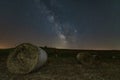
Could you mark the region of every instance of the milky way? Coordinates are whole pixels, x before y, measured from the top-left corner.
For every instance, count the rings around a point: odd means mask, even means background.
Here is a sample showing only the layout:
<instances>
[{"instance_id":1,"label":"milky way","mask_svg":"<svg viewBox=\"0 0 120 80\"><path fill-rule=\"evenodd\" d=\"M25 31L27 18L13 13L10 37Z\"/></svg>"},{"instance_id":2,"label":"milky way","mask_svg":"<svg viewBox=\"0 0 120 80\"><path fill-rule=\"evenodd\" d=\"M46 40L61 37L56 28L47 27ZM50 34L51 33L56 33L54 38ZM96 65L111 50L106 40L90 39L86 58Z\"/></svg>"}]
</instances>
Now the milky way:
<instances>
[{"instance_id":1,"label":"milky way","mask_svg":"<svg viewBox=\"0 0 120 80\"><path fill-rule=\"evenodd\" d=\"M14 47L15 46L21 43L26 42L32 43L39 46L43 46L64 48L93 49L120 49L120 1L118 0L0 0L0 48Z\"/></svg>"},{"instance_id":2,"label":"milky way","mask_svg":"<svg viewBox=\"0 0 120 80\"><path fill-rule=\"evenodd\" d=\"M52 8L53 8L53 6L57 8L58 8L63 5L57 3L57 0L50 0L49 5L44 2L44 0L35 0L35 1L37 5L37 6L41 12L42 14L46 16L46 18L49 22L50 23L52 24L52 27L57 35L58 39L55 43L54 46L59 47L69 47L70 42L72 44L71 42L75 42L76 41L76 37L77 31L75 27L76 26L71 25L69 22L65 22L63 23L59 20L58 16L59 17L56 13Z\"/></svg>"}]
</instances>

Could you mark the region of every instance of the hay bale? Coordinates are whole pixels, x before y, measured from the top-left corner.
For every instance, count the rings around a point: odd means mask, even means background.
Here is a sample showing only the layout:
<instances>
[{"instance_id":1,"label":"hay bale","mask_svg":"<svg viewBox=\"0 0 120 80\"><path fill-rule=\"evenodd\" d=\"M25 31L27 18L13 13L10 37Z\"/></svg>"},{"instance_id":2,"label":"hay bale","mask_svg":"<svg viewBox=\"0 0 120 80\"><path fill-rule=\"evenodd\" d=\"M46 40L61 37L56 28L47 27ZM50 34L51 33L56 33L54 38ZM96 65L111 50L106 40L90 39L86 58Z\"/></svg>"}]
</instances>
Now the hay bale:
<instances>
[{"instance_id":1,"label":"hay bale","mask_svg":"<svg viewBox=\"0 0 120 80\"><path fill-rule=\"evenodd\" d=\"M78 53L76 57L79 63L83 64L88 65L93 63L93 56L89 53Z\"/></svg>"},{"instance_id":2,"label":"hay bale","mask_svg":"<svg viewBox=\"0 0 120 80\"><path fill-rule=\"evenodd\" d=\"M14 49L14 50L8 57L7 62L7 66L8 70L12 73L21 74L25 74L30 72L34 70L39 68L40 67L44 65L47 60L47 55L45 51L40 48L37 48L39 47L33 45L29 43L24 43L19 45Z\"/></svg>"}]
</instances>

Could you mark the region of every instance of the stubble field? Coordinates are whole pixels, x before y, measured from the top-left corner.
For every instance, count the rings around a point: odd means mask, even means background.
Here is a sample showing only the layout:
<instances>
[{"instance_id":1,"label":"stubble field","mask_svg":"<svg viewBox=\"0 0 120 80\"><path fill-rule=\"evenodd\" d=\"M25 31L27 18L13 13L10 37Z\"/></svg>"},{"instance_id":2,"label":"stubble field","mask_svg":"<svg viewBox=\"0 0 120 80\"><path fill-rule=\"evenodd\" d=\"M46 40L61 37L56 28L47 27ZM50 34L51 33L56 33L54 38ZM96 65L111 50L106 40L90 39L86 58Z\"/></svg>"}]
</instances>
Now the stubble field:
<instances>
[{"instance_id":1,"label":"stubble field","mask_svg":"<svg viewBox=\"0 0 120 80\"><path fill-rule=\"evenodd\" d=\"M39 69L35 71L28 74L23 75L19 74L13 74L8 71L6 66L6 62L8 54L12 51L10 50L8 50L0 51L0 80L120 80L120 61L119 57L118 56L118 51L116 57L113 58L114 54L110 51L108 51L112 53L109 58L108 55L109 53L105 52L102 54L102 57L96 59L93 63L94 64L87 65L79 64L76 58L76 56L79 51L75 52L77 51L62 50L50 49L44 49L47 51L48 55L48 60L46 64L47 65L45 65ZM96 51L93 53L97 54L97 51ZM106 53L107 55L103 56ZM86 52L90 52L92 51L88 51ZM98 52L99 54L99 51Z\"/></svg>"}]
</instances>

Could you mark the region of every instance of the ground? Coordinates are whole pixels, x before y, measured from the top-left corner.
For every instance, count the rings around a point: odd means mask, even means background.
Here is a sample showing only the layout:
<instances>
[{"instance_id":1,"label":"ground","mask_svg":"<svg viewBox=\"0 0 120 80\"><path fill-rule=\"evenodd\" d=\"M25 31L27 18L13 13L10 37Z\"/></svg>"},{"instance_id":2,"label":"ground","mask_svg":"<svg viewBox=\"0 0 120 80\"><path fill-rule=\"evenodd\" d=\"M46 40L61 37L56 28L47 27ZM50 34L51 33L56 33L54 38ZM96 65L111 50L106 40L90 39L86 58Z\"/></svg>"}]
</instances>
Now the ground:
<instances>
[{"instance_id":1,"label":"ground","mask_svg":"<svg viewBox=\"0 0 120 80\"><path fill-rule=\"evenodd\" d=\"M48 60L46 64L42 67L39 69L28 74L21 75L19 74L14 74L10 73L7 69L6 64L7 56L9 55L1 55L0 58L0 80L120 80L120 60L116 59L117 60L110 59L112 60L108 59L107 61L101 61L99 60L94 63L90 65L87 65L79 64L77 60L76 59L75 55L69 55L69 57L58 55L59 56L53 55L48 56Z\"/></svg>"}]
</instances>

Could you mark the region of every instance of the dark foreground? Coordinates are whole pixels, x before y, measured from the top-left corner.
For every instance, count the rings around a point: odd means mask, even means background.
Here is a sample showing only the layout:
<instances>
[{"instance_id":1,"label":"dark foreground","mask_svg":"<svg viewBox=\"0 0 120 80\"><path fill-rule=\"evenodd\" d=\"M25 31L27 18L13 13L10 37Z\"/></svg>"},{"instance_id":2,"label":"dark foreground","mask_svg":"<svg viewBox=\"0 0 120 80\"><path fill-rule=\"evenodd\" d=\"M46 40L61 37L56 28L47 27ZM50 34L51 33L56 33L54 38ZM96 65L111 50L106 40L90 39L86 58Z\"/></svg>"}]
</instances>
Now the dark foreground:
<instances>
[{"instance_id":1,"label":"dark foreground","mask_svg":"<svg viewBox=\"0 0 120 80\"><path fill-rule=\"evenodd\" d=\"M6 64L7 55L1 55L0 58L0 80L120 80L120 60L118 59L107 59L106 57L106 60L100 60L96 61L91 65L84 65L78 64L77 59L76 61L75 55L69 55L69 57L61 55L58 55L58 56L51 54L53 55L49 55L47 64L43 67L38 70L28 74L24 75L15 74L11 74L7 69Z\"/></svg>"}]
</instances>

